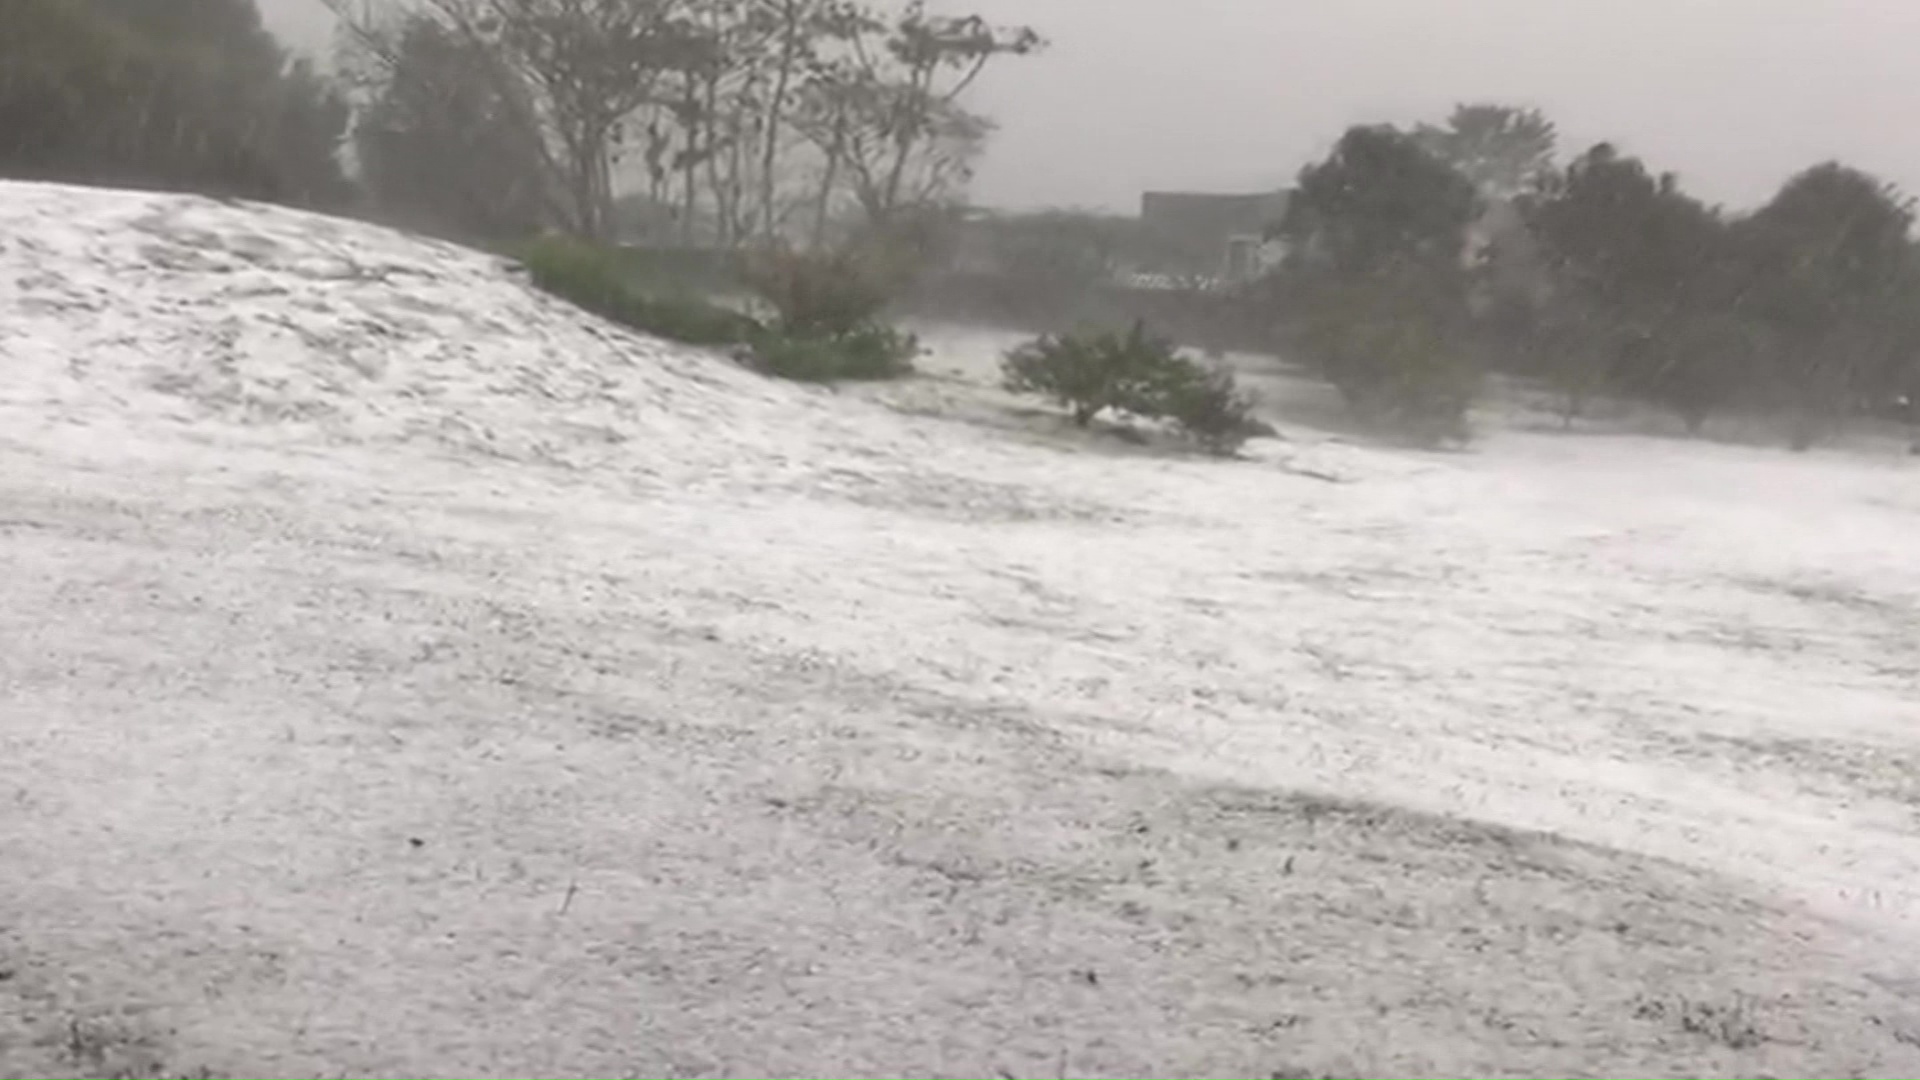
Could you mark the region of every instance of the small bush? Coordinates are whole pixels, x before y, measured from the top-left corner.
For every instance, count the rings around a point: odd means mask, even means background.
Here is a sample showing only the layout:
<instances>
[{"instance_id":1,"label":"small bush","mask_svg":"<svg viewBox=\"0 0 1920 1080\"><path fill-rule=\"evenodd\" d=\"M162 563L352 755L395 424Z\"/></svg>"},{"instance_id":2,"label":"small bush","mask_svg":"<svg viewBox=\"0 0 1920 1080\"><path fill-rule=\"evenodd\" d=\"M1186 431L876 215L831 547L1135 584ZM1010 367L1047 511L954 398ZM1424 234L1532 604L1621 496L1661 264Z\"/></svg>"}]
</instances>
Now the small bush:
<instances>
[{"instance_id":1,"label":"small bush","mask_svg":"<svg viewBox=\"0 0 1920 1080\"><path fill-rule=\"evenodd\" d=\"M1138 321L1125 335L1110 332L1049 335L1010 351L1003 361L1004 385L1013 392L1042 394L1067 408L1076 426L1087 427L1102 411L1119 410L1147 419L1170 418L1212 454L1230 455L1252 436L1272 431L1252 418L1252 399L1240 390L1226 367L1200 364L1179 354L1169 341L1150 335Z\"/></svg>"},{"instance_id":2,"label":"small bush","mask_svg":"<svg viewBox=\"0 0 1920 1080\"><path fill-rule=\"evenodd\" d=\"M912 360L922 351L917 338L884 325L869 324L841 334L809 336L770 331L762 335L748 350L748 361L763 373L800 381L879 380L903 377L913 372Z\"/></svg>"},{"instance_id":3,"label":"small bush","mask_svg":"<svg viewBox=\"0 0 1920 1080\"><path fill-rule=\"evenodd\" d=\"M1002 362L1003 384L1009 391L1046 396L1067 409L1076 425L1085 428L1102 412L1112 409L1133 410L1148 399L1147 384L1170 367L1176 359L1171 343L1148 334L1143 324L1136 322L1128 333L1090 332L1044 336L1008 352Z\"/></svg>"},{"instance_id":4,"label":"small bush","mask_svg":"<svg viewBox=\"0 0 1920 1080\"><path fill-rule=\"evenodd\" d=\"M522 247L517 254L537 287L593 313L637 330L680 343L703 346L737 345L756 341L765 330L751 317L696 297L655 298L645 295L632 284L631 273L618 253L570 238L549 235Z\"/></svg>"},{"instance_id":5,"label":"small bush","mask_svg":"<svg viewBox=\"0 0 1920 1080\"><path fill-rule=\"evenodd\" d=\"M1159 414L1175 422L1208 452L1220 456L1231 456L1250 438L1258 434L1272 434L1272 428L1253 419L1253 399L1239 388L1231 371L1222 366L1205 366L1175 356L1176 365L1154 387L1153 404Z\"/></svg>"},{"instance_id":6,"label":"small bush","mask_svg":"<svg viewBox=\"0 0 1920 1080\"><path fill-rule=\"evenodd\" d=\"M765 374L806 381L887 379L912 374L912 362L921 350L916 338L875 321L886 300L884 292L861 276L867 272L851 254L839 253L817 257L784 253L757 262L761 294L775 310L778 321L770 327L749 316L694 296L651 296L635 285L636 274L624 254L565 237L544 237L520 249L517 255L538 287L595 314L649 334L689 345L743 347L743 359Z\"/></svg>"}]
</instances>

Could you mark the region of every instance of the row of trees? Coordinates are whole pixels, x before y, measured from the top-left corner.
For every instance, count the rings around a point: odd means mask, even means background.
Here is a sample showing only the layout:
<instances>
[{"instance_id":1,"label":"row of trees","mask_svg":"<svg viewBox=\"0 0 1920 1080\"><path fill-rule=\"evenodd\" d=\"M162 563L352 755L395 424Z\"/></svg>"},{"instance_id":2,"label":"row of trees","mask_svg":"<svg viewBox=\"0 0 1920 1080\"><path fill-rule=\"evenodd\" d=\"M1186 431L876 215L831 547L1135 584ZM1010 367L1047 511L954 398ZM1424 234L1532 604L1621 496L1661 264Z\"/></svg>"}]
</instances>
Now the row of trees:
<instances>
[{"instance_id":1,"label":"row of trees","mask_svg":"<svg viewBox=\"0 0 1920 1080\"><path fill-rule=\"evenodd\" d=\"M993 124L964 105L963 96L994 58L1034 52L1042 43L1031 29L998 29L979 17L934 14L916 0L891 18L852 0L394 0L376 9L331 0L351 36L353 69L367 104L356 138L369 188L383 203L464 233L500 237L548 224L596 241L611 237L621 183L644 192L639 205L671 223L679 241L755 247L800 239L822 242L848 218L870 232L911 233L918 216L960 194Z\"/></svg>"},{"instance_id":2,"label":"row of trees","mask_svg":"<svg viewBox=\"0 0 1920 1080\"><path fill-rule=\"evenodd\" d=\"M476 240L517 241L547 228L602 242L612 237L623 205L670 219L676 240L739 247L831 239L849 226L901 236L959 196L993 125L963 99L994 59L1040 49L1036 33L928 11L918 0L888 16L855 0L330 0L344 27L337 83L282 51L263 27L253 0L11 0L0 5L0 175L201 191L337 209L349 207ZM358 192L342 162L357 164Z\"/></svg>"},{"instance_id":3,"label":"row of trees","mask_svg":"<svg viewBox=\"0 0 1920 1080\"><path fill-rule=\"evenodd\" d=\"M1280 234L1291 252L1262 301L1281 306L1292 345L1314 360L1361 414L1431 439L1458 434L1486 359L1554 383L1569 422L1598 394L1634 396L1673 409L1694 432L1715 412L1732 407L1771 409L1790 418L1792 443L1802 449L1861 408L1920 397L1920 249L1913 243L1914 204L1884 182L1836 162L1819 165L1791 178L1768 204L1748 214L1731 214L1685 193L1679 181L1604 143L1558 165L1553 125L1534 110L1463 105L1444 126L1354 128L1325 161L1306 168Z\"/></svg>"},{"instance_id":4,"label":"row of trees","mask_svg":"<svg viewBox=\"0 0 1920 1080\"><path fill-rule=\"evenodd\" d=\"M8 0L0 5L0 176L191 190L321 206L342 206L351 193L337 154L350 117L346 102L309 64L293 61L264 29L252 0Z\"/></svg>"}]
</instances>

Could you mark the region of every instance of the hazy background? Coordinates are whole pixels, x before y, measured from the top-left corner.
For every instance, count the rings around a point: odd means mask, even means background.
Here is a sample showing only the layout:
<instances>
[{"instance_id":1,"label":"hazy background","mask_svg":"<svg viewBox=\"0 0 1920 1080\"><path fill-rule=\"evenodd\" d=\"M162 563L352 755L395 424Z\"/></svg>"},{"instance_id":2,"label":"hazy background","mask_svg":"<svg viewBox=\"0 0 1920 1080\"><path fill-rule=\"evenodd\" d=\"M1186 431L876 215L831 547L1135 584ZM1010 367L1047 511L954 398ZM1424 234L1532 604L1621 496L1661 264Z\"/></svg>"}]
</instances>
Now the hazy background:
<instances>
[{"instance_id":1,"label":"hazy background","mask_svg":"<svg viewBox=\"0 0 1920 1080\"><path fill-rule=\"evenodd\" d=\"M1825 158L1839 159L1920 191L1920 69L1920 0L1277 0L944 0L935 8L1037 26L1054 41L1040 58L1002 63L989 73L974 104L1002 123L975 187L978 202L1014 208L1061 205L1132 209L1142 188L1234 190L1280 187L1354 122L1439 118L1455 101L1487 99L1541 107L1561 125L1564 150L1611 138L1656 168L1678 170L1701 197L1743 207L1765 200L1789 174ZM303 47L325 49L330 21L318 0L260 0L272 24Z\"/></svg>"}]
</instances>

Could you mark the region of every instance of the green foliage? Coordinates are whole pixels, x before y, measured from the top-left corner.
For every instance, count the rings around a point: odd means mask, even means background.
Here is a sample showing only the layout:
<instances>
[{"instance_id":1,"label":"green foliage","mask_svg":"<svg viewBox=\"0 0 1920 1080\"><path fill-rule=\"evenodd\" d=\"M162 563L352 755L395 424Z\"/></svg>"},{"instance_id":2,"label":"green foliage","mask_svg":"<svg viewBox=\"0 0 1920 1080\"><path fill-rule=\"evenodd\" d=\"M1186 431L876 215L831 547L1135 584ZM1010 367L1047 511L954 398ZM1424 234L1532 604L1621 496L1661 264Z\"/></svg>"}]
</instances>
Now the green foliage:
<instances>
[{"instance_id":1,"label":"green foliage","mask_svg":"<svg viewBox=\"0 0 1920 1080\"><path fill-rule=\"evenodd\" d=\"M916 337L881 324L867 324L842 333L807 336L768 332L758 337L751 347L751 360L760 371L783 378L815 382L888 380L913 374L913 360L922 350Z\"/></svg>"},{"instance_id":2,"label":"green foliage","mask_svg":"<svg viewBox=\"0 0 1920 1080\"><path fill-rule=\"evenodd\" d=\"M1352 277L1382 272L1409 263L1418 263L1442 272L1458 272L1464 257L1467 229L1479 211L1479 199L1470 181L1422 148L1415 139L1388 126L1362 126L1348 130L1327 161L1305 168L1278 233L1289 242L1296 263L1321 268L1337 276Z\"/></svg>"},{"instance_id":3,"label":"green foliage","mask_svg":"<svg viewBox=\"0 0 1920 1080\"><path fill-rule=\"evenodd\" d=\"M1468 439L1467 415L1481 385L1481 374L1466 326L1466 309L1460 281L1415 265L1394 272L1359 278L1325 277L1306 283L1296 301L1303 311L1296 328L1296 344L1341 394L1356 417L1364 423L1425 445Z\"/></svg>"},{"instance_id":4,"label":"green foliage","mask_svg":"<svg viewBox=\"0 0 1920 1080\"><path fill-rule=\"evenodd\" d=\"M638 291L618 252L558 235L540 238L515 252L537 286L588 311L637 330L682 343L705 346L749 345L763 338L765 330L751 317L696 298L655 298Z\"/></svg>"},{"instance_id":5,"label":"green foliage","mask_svg":"<svg viewBox=\"0 0 1920 1080\"><path fill-rule=\"evenodd\" d=\"M0 9L0 176L192 191L321 206L339 205L352 194L335 155L349 118L345 103L309 64L291 62L262 26L252 0L180 0L163 4L130 0L8 0Z\"/></svg>"},{"instance_id":6,"label":"green foliage","mask_svg":"<svg viewBox=\"0 0 1920 1080\"><path fill-rule=\"evenodd\" d=\"M1860 402L1895 396L1920 354L1920 321L1911 314L1920 298L1920 269L1909 236L1914 216L1908 201L1872 177L1836 164L1822 165L1792 178L1766 207L1743 219L1729 220L1684 194L1672 174L1656 175L1602 143L1541 185L1520 205L1554 285L1542 323L1568 329L1551 343L1563 356L1594 364L1565 363L1553 372L1570 396L1603 385L1606 389L1667 406L1697 432L1711 413L1739 399L1770 404L1792 419L1794 446L1804 449Z\"/></svg>"},{"instance_id":7,"label":"green foliage","mask_svg":"<svg viewBox=\"0 0 1920 1080\"><path fill-rule=\"evenodd\" d=\"M1239 388L1232 372L1223 365L1204 365L1176 356L1175 361L1153 385L1146 407L1176 423L1208 452L1217 456L1232 456L1253 434L1272 431L1253 418L1253 399Z\"/></svg>"},{"instance_id":8,"label":"green foliage","mask_svg":"<svg viewBox=\"0 0 1920 1080\"><path fill-rule=\"evenodd\" d=\"M1351 129L1326 162L1306 168L1281 230L1293 250L1275 285L1276 298L1292 318L1294 343L1337 389L1360 419L1427 443L1466 437L1466 414L1481 381L1469 346L1467 231L1481 209L1473 185L1406 135L1384 126Z\"/></svg>"},{"instance_id":9,"label":"green foliage","mask_svg":"<svg viewBox=\"0 0 1920 1080\"><path fill-rule=\"evenodd\" d=\"M1101 413L1112 409L1145 418L1170 418L1211 453L1229 455L1257 431L1250 398L1239 390L1231 373L1224 368L1204 366L1180 355L1171 343L1148 333L1143 323L1136 322L1127 333L1089 331L1045 336L1011 350L1003 359L1004 385L1013 392L1043 395L1067 408L1076 426L1087 427Z\"/></svg>"},{"instance_id":10,"label":"green foliage","mask_svg":"<svg viewBox=\"0 0 1920 1080\"><path fill-rule=\"evenodd\" d=\"M433 18L415 15L398 32L391 59L372 98L360 114L353 135L367 191L380 213L425 228L473 240L497 240L530 235L549 222L548 186L539 120L525 84L510 72L500 57L461 37Z\"/></svg>"},{"instance_id":11,"label":"green foliage","mask_svg":"<svg viewBox=\"0 0 1920 1080\"><path fill-rule=\"evenodd\" d=\"M1680 312L1651 342L1658 365L1655 375L1641 389L1642 395L1668 408L1683 420L1690 434L1698 434L1708 417L1729 401L1755 370L1755 359L1775 354L1765 326L1726 305Z\"/></svg>"},{"instance_id":12,"label":"green foliage","mask_svg":"<svg viewBox=\"0 0 1920 1080\"><path fill-rule=\"evenodd\" d=\"M1682 192L1673 174L1652 175L1638 159L1622 156L1602 143L1575 160L1564 173L1546 177L1519 205L1554 287L1542 320L1555 331L1548 343L1557 356L1547 371L1571 403L1607 389L1672 407L1694 432L1741 389L1740 358L1759 345L1738 309L1743 295L1741 257L1733 228L1715 212Z\"/></svg>"},{"instance_id":13,"label":"green foliage","mask_svg":"<svg viewBox=\"0 0 1920 1080\"><path fill-rule=\"evenodd\" d=\"M685 344L717 347L734 346L754 368L772 376L809 381L868 380L902 377L912 372L912 362L921 350L916 338L869 319L836 329L830 320L765 325L749 316L696 297L648 295L637 283L642 273L620 252L566 237L548 236L522 247L516 254L538 286L595 314L640 331Z\"/></svg>"},{"instance_id":14,"label":"green foliage","mask_svg":"<svg viewBox=\"0 0 1920 1080\"><path fill-rule=\"evenodd\" d=\"M1794 421L1793 447L1804 450L1842 415L1862 392L1885 384L1884 373L1900 361L1912 365L1912 306L1917 301L1914 252L1909 237L1915 218L1912 203L1885 184L1857 170L1829 162L1791 178L1774 199L1740 226L1748 261L1746 287L1754 316L1777 337L1770 374Z\"/></svg>"},{"instance_id":15,"label":"green foliage","mask_svg":"<svg viewBox=\"0 0 1920 1080\"><path fill-rule=\"evenodd\" d=\"M1425 150L1454 167L1488 197L1511 198L1521 193L1552 166L1557 140L1557 127L1538 110L1491 104L1464 104L1456 106L1444 126L1420 125L1414 136Z\"/></svg>"},{"instance_id":16,"label":"green foliage","mask_svg":"<svg viewBox=\"0 0 1920 1080\"><path fill-rule=\"evenodd\" d=\"M1013 349L1002 359L1003 383L1009 391L1042 395L1067 408L1076 426L1087 427L1102 411L1128 409L1146 400L1153 377L1175 361L1172 343L1150 335L1143 324L1136 322L1127 333L1086 331L1060 335L1048 335Z\"/></svg>"},{"instance_id":17,"label":"green foliage","mask_svg":"<svg viewBox=\"0 0 1920 1080\"><path fill-rule=\"evenodd\" d=\"M1620 156L1610 145L1600 144L1573 162L1564 174L1549 177L1520 205L1529 228L1545 252L1548 263L1564 281L1577 284L1587 295L1644 325L1656 322L1672 309L1696 298L1727 246L1725 226L1710 209L1681 192L1672 173L1654 177L1638 159Z\"/></svg>"}]
</instances>

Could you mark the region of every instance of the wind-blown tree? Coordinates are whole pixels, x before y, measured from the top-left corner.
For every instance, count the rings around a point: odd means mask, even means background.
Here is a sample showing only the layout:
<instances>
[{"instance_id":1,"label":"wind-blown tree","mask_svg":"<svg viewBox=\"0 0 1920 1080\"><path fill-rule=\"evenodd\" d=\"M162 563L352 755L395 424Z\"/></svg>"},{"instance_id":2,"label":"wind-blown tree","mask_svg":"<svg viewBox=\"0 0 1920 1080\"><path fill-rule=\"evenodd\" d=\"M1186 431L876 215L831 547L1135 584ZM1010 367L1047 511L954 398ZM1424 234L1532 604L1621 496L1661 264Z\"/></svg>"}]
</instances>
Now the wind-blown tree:
<instances>
[{"instance_id":1,"label":"wind-blown tree","mask_svg":"<svg viewBox=\"0 0 1920 1080\"><path fill-rule=\"evenodd\" d=\"M126 0L20 0L0 5L0 173L11 176L205 192L325 207L343 202L351 192L336 156L349 115L344 103L309 65L291 62L263 27L252 0L185 0L164 4Z\"/></svg>"},{"instance_id":2,"label":"wind-blown tree","mask_svg":"<svg viewBox=\"0 0 1920 1080\"><path fill-rule=\"evenodd\" d=\"M690 13L695 5L685 0L417 0L401 7L403 29L415 17L439 21L455 39L488 55L517 81L538 115L542 137L542 162L563 228L592 240L610 239L616 167L623 155L628 120L644 105L659 98L668 75L708 63L711 45ZM401 57L404 35L343 0L326 0L348 29L362 58L392 74Z\"/></svg>"},{"instance_id":3,"label":"wind-blown tree","mask_svg":"<svg viewBox=\"0 0 1920 1080\"><path fill-rule=\"evenodd\" d=\"M798 126L826 158L815 221L816 235L824 230L833 193L842 185L850 191L869 231L886 232L904 226L906 217L937 206L965 183L992 127L991 121L964 108L961 98L996 57L1031 54L1043 46L1042 38L1030 28L998 29L979 16L930 15L921 0L913 0L897 18L889 21L867 12L850 11L836 29L846 47L814 64L801 97Z\"/></svg>"},{"instance_id":4,"label":"wind-blown tree","mask_svg":"<svg viewBox=\"0 0 1920 1080\"><path fill-rule=\"evenodd\" d=\"M785 222L785 206L780 194L783 153L794 139L805 140L793 123L795 105L809 75L821 62L822 43L837 40L849 29L860 26L855 5L846 0L758 0L753 10L768 31L760 93L745 100L762 104L757 130L759 239L767 242L779 234Z\"/></svg>"},{"instance_id":5,"label":"wind-blown tree","mask_svg":"<svg viewBox=\"0 0 1920 1080\"><path fill-rule=\"evenodd\" d=\"M1920 244L1909 245L1906 273L1898 288L1899 299L1893 306L1889 330L1889 346L1879 370L1869 377L1862 392L1869 410L1884 415L1897 408L1899 417L1909 426L1913 452L1920 455Z\"/></svg>"},{"instance_id":6,"label":"wind-blown tree","mask_svg":"<svg viewBox=\"0 0 1920 1080\"><path fill-rule=\"evenodd\" d=\"M1282 307L1293 314L1301 346L1362 419L1385 423L1427 441L1464 436L1465 415L1479 381L1474 360L1465 344L1468 309L1467 232L1480 204L1471 182L1422 148L1414 137L1386 126L1349 129L1326 161L1304 169L1278 234L1288 242L1289 256L1277 279Z\"/></svg>"},{"instance_id":7,"label":"wind-blown tree","mask_svg":"<svg viewBox=\"0 0 1920 1080\"><path fill-rule=\"evenodd\" d=\"M1861 391L1875 384L1906 349L1905 309L1911 302L1913 201L1870 175L1834 162L1810 168L1789 180L1767 205L1743 222L1740 230L1751 267L1747 284L1752 309L1776 336L1779 347L1773 356L1776 385L1793 420L1793 447L1805 450L1856 404Z\"/></svg>"},{"instance_id":8,"label":"wind-blown tree","mask_svg":"<svg viewBox=\"0 0 1920 1080\"><path fill-rule=\"evenodd\" d=\"M524 86L502 67L494 53L458 36L439 21L415 16L401 30L393 65L361 112L353 134L364 185L378 212L420 227L465 238L489 241L520 240L559 217L545 167L538 116Z\"/></svg>"},{"instance_id":9,"label":"wind-blown tree","mask_svg":"<svg viewBox=\"0 0 1920 1080\"><path fill-rule=\"evenodd\" d=\"M1511 199L1525 192L1536 179L1553 167L1558 134L1556 127L1540 110L1495 104L1457 104L1444 125L1419 125L1414 136L1423 149L1456 168L1489 199Z\"/></svg>"},{"instance_id":10,"label":"wind-blown tree","mask_svg":"<svg viewBox=\"0 0 1920 1080\"><path fill-rule=\"evenodd\" d=\"M767 246L794 237L796 210L811 208L817 233L847 204L870 224L896 228L956 193L991 125L962 106L961 98L994 56L1031 52L1040 43L1031 30L999 30L979 18L931 15L915 2L895 17L883 18L857 0L384 0L389 9L436 21L455 39L487 53L520 85L537 118L549 190L559 193L559 226L592 239L608 239L615 177L628 166L641 172L650 204L673 208L685 242ZM405 36L354 5L374 0L327 0L350 28L361 52L393 79Z\"/></svg>"},{"instance_id":11,"label":"wind-blown tree","mask_svg":"<svg viewBox=\"0 0 1920 1080\"><path fill-rule=\"evenodd\" d=\"M1578 416L1583 399L1606 388L1660 401L1678 412L1693 432L1740 384L1740 368L1757 346L1756 329L1741 314L1742 287L1738 255L1727 226L1715 211L1683 193L1674 174L1654 175L1640 162L1603 143L1580 156L1563 172L1547 176L1518 204L1553 284L1544 320L1557 331L1547 343L1553 353L1547 370L1565 395L1567 417Z\"/></svg>"}]
</instances>

